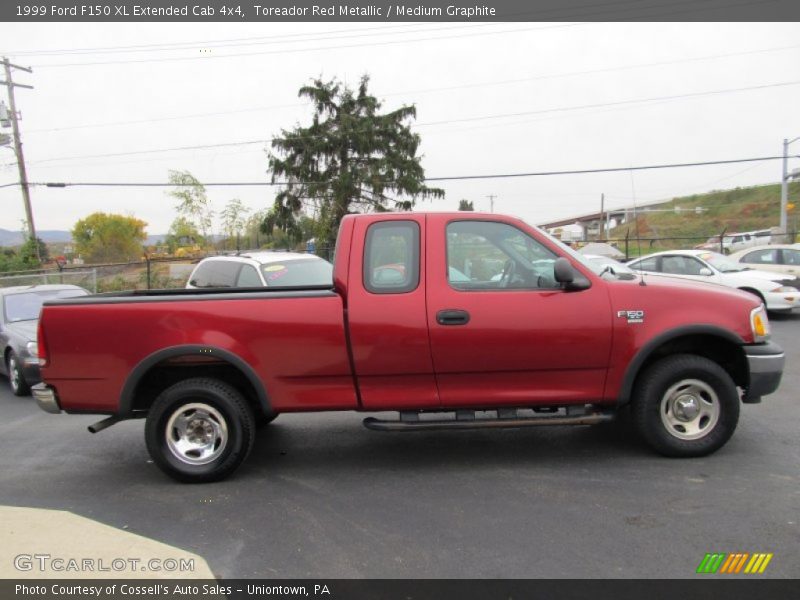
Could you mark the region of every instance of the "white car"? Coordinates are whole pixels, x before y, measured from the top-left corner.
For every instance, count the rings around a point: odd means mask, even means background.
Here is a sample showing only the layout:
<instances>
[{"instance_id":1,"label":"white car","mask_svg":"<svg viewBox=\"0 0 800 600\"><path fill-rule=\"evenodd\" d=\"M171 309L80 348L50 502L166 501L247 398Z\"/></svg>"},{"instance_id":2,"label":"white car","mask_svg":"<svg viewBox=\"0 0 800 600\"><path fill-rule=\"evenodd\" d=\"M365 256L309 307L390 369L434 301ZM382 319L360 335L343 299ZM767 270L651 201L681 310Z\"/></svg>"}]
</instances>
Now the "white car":
<instances>
[{"instance_id":1,"label":"white car","mask_svg":"<svg viewBox=\"0 0 800 600\"><path fill-rule=\"evenodd\" d=\"M319 286L332 286L332 265L327 261L312 254L288 252L254 251L236 255L208 257L200 261L193 270L186 285L187 288L263 287L277 288Z\"/></svg>"},{"instance_id":2,"label":"white car","mask_svg":"<svg viewBox=\"0 0 800 600\"><path fill-rule=\"evenodd\" d=\"M631 269L654 275L686 279L722 285L743 290L759 296L769 311L790 311L800 305L800 290L790 285L795 279L781 274L750 269L721 254L704 250L674 250L652 254L628 263Z\"/></svg>"},{"instance_id":3,"label":"white car","mask_svg":"<svg viewBox=\"0 0 800 600\"><path fill-rule=\"evenodd\" d=\"M800 244L777 244L752 247L731 254L729 258L746 267L776 272L795 277L800 276Z\"/></svg>"}]
</instances>

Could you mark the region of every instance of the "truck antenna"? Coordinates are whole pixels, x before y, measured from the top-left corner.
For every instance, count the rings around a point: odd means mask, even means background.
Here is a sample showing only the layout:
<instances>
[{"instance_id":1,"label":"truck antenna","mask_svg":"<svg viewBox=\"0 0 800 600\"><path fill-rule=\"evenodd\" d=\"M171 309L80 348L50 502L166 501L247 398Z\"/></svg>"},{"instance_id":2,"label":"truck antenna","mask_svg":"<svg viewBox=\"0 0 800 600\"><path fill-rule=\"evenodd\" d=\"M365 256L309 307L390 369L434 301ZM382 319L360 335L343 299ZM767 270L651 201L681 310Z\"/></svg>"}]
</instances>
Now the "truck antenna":
<instances>
[{"instance_id":1,"label":"truck antenna","mask_svg":"<svg viewBox=\"0 0 800 600\"><path fill-rule=\"evenodd\" d=\"M634 213L635 229L637 244L637 250L640 260L642 255L641 248L641 241L639 227L639 221L638 214L633 170L631 169L629 173L631 185ZM646 284L644 272L640 265L639 271L640 277L639 285L642 286L646 286Z\"/></svg>"}]
</instances>

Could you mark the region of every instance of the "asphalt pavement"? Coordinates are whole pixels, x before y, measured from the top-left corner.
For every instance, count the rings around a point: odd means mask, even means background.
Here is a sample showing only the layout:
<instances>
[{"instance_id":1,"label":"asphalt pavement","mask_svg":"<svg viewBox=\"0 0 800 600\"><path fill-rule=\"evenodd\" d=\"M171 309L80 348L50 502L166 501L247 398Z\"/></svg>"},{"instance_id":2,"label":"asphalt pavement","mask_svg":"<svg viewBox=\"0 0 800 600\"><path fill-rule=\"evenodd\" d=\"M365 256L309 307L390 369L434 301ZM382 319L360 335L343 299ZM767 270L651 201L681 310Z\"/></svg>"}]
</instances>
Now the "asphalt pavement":
<instances>
[{"instance_id":1,"label":"asphalt pavement","mask_svg":"<svg viewBox=\"0 0 800 600\"><path fill-rule=\"evenodd\" d=\"M800 577L800 404L796 393L800 379L800 315L772 318L773 338L787 350L787 365L780 391L757 405L743 405L739 426L731 441L713 456L687 460L661 458L644 447L623 421L595 427L486 431L395 433L370 432L360 425L364 415L349 413L282 415L262 432L249 459L230 479L216 484L184 485L171 481L151 463L144 446L142 421L125 422L92 436L85 427L100 418L44 414L30 398L15 398L0 384L0 505L61 509L201 555L218 577L411 578L560 578L599 577L689 578L708 552L767 552L775 554L763 577Z\"/></svg>"}]
</instances>

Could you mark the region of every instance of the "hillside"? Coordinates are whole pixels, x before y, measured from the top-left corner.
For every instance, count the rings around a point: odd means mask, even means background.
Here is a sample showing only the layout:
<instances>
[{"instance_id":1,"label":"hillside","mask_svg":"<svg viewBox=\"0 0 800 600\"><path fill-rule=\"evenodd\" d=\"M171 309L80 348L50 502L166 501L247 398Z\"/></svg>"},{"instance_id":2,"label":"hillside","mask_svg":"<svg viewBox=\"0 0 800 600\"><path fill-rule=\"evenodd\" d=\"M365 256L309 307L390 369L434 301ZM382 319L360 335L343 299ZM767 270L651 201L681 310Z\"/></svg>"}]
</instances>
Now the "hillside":
<instances>
[{"instance_id":1,"label":"hillside","mask_svg":"<svg viewBox=\"0 0 800 600\"><path fill-rule=\"evenodd\" d=\"M630 221L612 229L609 236L621 249L627 232L632 240L637 237L637 229L640 238L690 238L665 240L654 242L642 242L642 253L665 249L692 247L719 233L725 228L727 233L763 229L777 226L779 222L780 184L774 184L712 192L676 198L661 204L651 205L643 208L636 221ZM800 182L793 182L789 187L789 202L798 202L798 209L789 212L789 231L796 231L798 223L797 213L800 208ZM702 213L695 213L695 207L701 207ZM631 254L637 253L632 244Z\"/></svg>"}]
</instances>

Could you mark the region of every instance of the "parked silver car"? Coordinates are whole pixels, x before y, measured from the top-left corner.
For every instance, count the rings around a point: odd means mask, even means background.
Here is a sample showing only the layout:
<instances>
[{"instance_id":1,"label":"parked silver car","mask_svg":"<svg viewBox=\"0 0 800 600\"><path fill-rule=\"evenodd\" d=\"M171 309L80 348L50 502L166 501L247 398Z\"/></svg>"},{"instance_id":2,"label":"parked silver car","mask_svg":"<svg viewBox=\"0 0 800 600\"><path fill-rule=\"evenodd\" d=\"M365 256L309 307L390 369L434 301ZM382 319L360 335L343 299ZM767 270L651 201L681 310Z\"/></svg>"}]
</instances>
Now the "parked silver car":
<instances>
[{"instance_id":1,"label":"parked silver car","mask_svg":"<svg viewBox=\"0 0 800 600\"><path fill-rule=\"evenodd\" d=\"M0 346L3 350L3 359L0 363L0 373L8 376L11 389L16 396L24 396L30 392L30 386L41 381L39 366L37 339L37 330L40 311L43 303L49 300L88 295L88 291L80 287L72 285L37 285L0 288Z\"/></svg>"}]
</instances>

